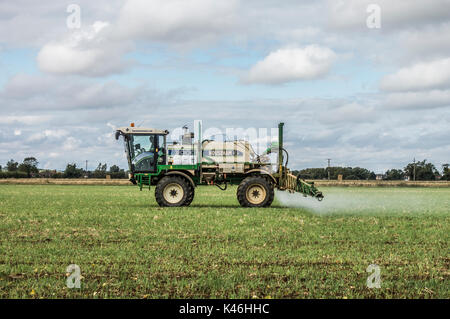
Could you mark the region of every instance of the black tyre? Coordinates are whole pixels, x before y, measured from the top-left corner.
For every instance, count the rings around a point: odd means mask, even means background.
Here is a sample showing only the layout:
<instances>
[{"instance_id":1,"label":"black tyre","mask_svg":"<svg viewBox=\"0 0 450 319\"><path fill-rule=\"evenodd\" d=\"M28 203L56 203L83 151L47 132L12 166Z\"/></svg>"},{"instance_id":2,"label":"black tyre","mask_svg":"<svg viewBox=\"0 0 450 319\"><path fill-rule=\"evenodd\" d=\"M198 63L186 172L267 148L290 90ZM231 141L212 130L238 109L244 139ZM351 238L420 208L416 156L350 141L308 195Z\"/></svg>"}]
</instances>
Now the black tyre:
<instances>
[{"instance_id":1,"label":"black tyre","mask_svg":"<svg viewBox=\"0 0 450 319\"><path fill-rule=\"evenodd\" d=\"M188 183L189 190L188 193L187 199L184 205L185 206L189 206L192 202L194 198L195 192L195 190L194 185L193 187L191 183Z\"/></svg>"},{"instance_id":2,"label":"black tyre","mask_svg":"<svg viewBox=\"0 0 450 319\"><path fill-rule=\"evenodd\" d=\"M265 178L261 176L251 176L246 178L242 181L238 187L237 192L237 198L239 202L242 207L266 207L270 206L273 201L274 197L274 189L272 184Z\"/></svg>"},{"instance_id":3,"label":"black tyre","mask_svg":"<svg viewBox=\"0 0 450 319\"><path fill-rule=\"evenodd\" d=\"M185 178L178 176L164 176L157 184L155 190L155 197L158 204L162 207L174 207L185 206L189 198L191 192L189 182Z\"/></svg>"}]
</instances>

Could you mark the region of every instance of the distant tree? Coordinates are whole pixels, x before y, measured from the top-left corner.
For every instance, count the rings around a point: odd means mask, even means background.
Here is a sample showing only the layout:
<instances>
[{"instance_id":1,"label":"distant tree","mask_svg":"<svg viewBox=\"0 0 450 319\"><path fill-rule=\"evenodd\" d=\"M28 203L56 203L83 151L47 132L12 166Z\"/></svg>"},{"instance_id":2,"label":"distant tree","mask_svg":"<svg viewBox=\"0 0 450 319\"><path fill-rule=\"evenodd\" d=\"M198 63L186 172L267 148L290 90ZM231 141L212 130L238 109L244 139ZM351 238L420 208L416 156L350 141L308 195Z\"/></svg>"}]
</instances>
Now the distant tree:
<instances>
[{"instance_id":1,"label":"distant tree","mask_svg":"<svg viewBox=\"0 0 450 319\"><path fill-rule=\"evenodd\" d=\"M63 173L59 172L55 171L57 170L52 170L46 169L45 170L41 170L39 173L39 177L44 178L61 178L63 177Z\"/></svg>"},{"instance_id":2,"label":"distant tree","mask_svg":"<svg viewBox=\"0 0 450 319\"><path fill-rule=\"evenodd\" d=\"M29 178L31 177L31 173L38 173L38 169L37 166L39 162L38 162L36 158L32 157L28 157L23 160L23 162L18 166L18 170L27 173L27 177Z\"/></svg>"},{"instance_id":3,"label":"distant tree","mask_svg":"<svg viewBox=\"0 0 450 319\"><path fill-rule=\"evenodd\" d=\"M112 173L116 173L120 172L120 168L116 165L112 165L110 168L110 172Z\"/></svg>"},{"instance_id":4,"label":"distant tree","mask_svg":"<svg viewBox=\"0 0 450 319\"><path fill-rule=\"evenodd\" d=\"M18 162L16 162L12 159L9 161L8 161L6 165L7 165L7 171L12 172L14 172L18 170L18 164L19 166Z\"/></svg>"},{"instance_id":5,"label":"distant tree","mask_svg":"<svg viewBox=\"0 0 450 319\"><path fill-rule=\"evenodd\" d=\"M112 171L112 166L109 173L112 179L118 179L127 178L128 176L124 169L120 169L119 171Z\"/></svg>"},{"instance_id":6,"label":"distant tree","mask_svg":"<svg viewBox=\"0 0 450 319\"><path fill-rule=\"evenodd\" d=\"M328 179L328 171L330 174L330 179L337 179L339 175L343 175L343 178L349 180L360 180L375 179L376 177L375 173L364 168L356 167L329 167L325 168L309 168L298 171L297 175L304 179Z\"/></svg>"},{"instance_id":7,"label":"distant tree","mask_svg":"<svg viewBox=\"0 0 450 319\"><path fill-rule=\"evenodd\" d=\"M437 175L439 177L439 173L435 167L432 163L427 163L425 158L425 160L416 162L417 163L409 163L404 169L405 175L409 177L411 179L409 180L414 180L414 170L415 172L415 179L418 180L435 180Z\"/></svg>"},{"instance_id":8,"label":"distant tree","mask_svg":"<svg viewBox=\"0 0 450 319\"><path fill-rule=\"evenodd\" d=\"M67 178L78 178L82 177L83 173L83 169L81 168L77 168L76 164L74 163L68 163L64 172L64 177Z\"/></svg>"},{"instance_id":9,"label":"distant tree","mask_svg":"<svg viewBox=\"0 0 450 319\"><path fill-rule=\"evenodd\" d=\"M386 175L385 179L388 180L402 180L405 178L405 174L402 170L398 169L392 169L387 171L386 171L385 175Z\"/></svg>"},{"instance_id":10,"label":"distant tree","mask_svg":"<svg viewBox=\"0 0 450 319\"><path fill-rule=\"evenodd\" d=\"M99 163L96 169L96 171L106 172L107 170L107 164L105 163L106 164Z\"/></svg>"},{"instance_id":11,"label":"distant tree","mask_svg":"<svg viewBox=\"0 0 450 319\"><path fill-rule=\"evenodd\" d=\"M443 167L443 171L442 178L440 179L450 181L450 171L449 164L444 164L442 165Z\"/></svg>"},{"instance_id":12,"label":"distant tree","mask_svg":"<svg viewBox=\"0 0 450 319\"><path fill-rule=\"evenodd\" d=\"M356 177L356 179L362 180L366 180L371 179L372 176L375 175L374 173L364 168L356 167L352 168L345 173ZM344 176L345 179L350 179L352 178L346 177Z\"/></svg>"},{"instance_id":13,"label":"distant tree","mask_svg":"<svg viewBox=\"0 0 450 319\"><path fill-rule=\"evenodd\" d=\"M324 168L308 168L306 169L301 170L295 175L299 175L301 179L322 179L327 178L327 174Z\"/></svg>"},{"instance_id":14,"label":"distant tree","mask_svg":"<svg viewBox=\"0 0 450 319\"><path fill-rule=\"evenodd\" d=\"M95 178L105 178L106 176L107 168L107 164L105 163L106 164L99 163L97 167L93 173L92 176Z\"/></svg>"}]
</instances>

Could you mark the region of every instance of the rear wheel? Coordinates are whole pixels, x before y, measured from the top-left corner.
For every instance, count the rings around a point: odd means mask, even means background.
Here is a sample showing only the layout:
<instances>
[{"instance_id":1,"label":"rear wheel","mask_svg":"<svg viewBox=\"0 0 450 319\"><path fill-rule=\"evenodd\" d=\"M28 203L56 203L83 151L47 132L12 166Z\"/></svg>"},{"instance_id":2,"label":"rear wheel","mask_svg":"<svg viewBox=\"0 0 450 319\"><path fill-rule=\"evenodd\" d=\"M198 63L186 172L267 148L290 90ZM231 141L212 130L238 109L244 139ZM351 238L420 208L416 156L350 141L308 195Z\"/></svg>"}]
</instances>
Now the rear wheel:
<instances>
[{"instance_id":1,"label":"rear wheel","mask_svg":"<svg viewBox=\"0 0 450 319\"><path fill-rule=\"evenodd\" d=\"M188 184L188 181L182 177L178 176L166 176L161 179L156 186L155 191L155 197L158 204L163 207L174 207L185 206L189 199L190 189L191 185Z\"/></svg>"},{"instance_id":2,"label":"rear wheel","mask_svg":"<svg viewBox=\"0 0 450 319\"><path fill-rule=\"evenodd\" d=\"M246 178L242 181L238 187L237 192L237 197L239 202L242 207L266 207L270 206L273 201L274 197L274 190L272 185L266 178L259 176L251 176Z\"/></svg>"},{"instance_id":3,"label":"rear wheel","mask_svg":"<svg viewBox=\"0 0 450 319\"><path fill-rule=\"evenodd\" d=\"M191 183L188 183L188 194L187 199L184 205L182 206L189 206L192 202L194 198L195 192L194 185L193 187Z\"/></svg>"}]
</instances>

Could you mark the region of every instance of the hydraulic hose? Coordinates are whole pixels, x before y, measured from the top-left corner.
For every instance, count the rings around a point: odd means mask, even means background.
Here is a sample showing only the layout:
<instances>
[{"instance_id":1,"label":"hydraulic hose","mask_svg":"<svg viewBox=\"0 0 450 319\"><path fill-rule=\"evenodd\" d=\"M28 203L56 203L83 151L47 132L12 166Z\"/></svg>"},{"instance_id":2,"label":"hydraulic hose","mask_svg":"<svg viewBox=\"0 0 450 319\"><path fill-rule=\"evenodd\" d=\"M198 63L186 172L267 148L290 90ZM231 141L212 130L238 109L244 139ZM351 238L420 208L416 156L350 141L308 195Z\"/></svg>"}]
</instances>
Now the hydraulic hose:
<instances>
[{"instance_id":1,"label":"hydraulic hose","mask_svg":"<svg viewBox=\"0 0 450 319\"><path fill-rule=\"evenodd\" d=\"M289 155L286 149L282 148L282 149L286 154L286 161L284 166L287 167L289 158Z\"/></svg>"},{"instance_id":2,"label":"hydraulic hose","mask_svg":"<svg viewBox=\"0 0 450 319\"><path fill-rule=\"evenodd\" d=\"M221 190L224 191L227 189L227 184L225 181L225 187L223 188L219 186L221 185L217 184L213 184L216 186Z\"/></svg>"}]
</instances>

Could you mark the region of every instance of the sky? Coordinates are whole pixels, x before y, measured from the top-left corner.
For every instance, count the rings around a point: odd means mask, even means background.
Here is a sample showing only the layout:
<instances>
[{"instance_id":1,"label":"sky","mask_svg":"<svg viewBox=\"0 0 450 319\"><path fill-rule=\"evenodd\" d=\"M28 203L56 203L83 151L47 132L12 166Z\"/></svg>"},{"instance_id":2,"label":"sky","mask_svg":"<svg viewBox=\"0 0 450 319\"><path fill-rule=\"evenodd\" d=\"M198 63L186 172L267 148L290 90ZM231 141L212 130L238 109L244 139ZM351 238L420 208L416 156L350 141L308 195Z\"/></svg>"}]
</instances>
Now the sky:
<instances>
[{"instance_id":1,"label":"sky","mask_svg":"<svg viewBox=\"0 0 450 319\"><path fill-rule=\"evenodd\" d=\"M0 165L4 166L10 158L20 162L27 156L37 157L40 168L63 170L68 162L95 169L99 162L126 168L123 144L113 138L114 129L134 123L139 126L173 130L187 124L192 127L194 120L203 120L203 127L224 131L228 128L275 128L280 121L285 123L285 145L289 153L289 166L293 169L326 166L329 157L333 166L361 166L381 174L391 168L402 168L414 159L432 161L440 171L450 160L450 0L345 0L292 1L252 0L132 0L62 1L0 0Z\"/></svg>"}]
</instances>

